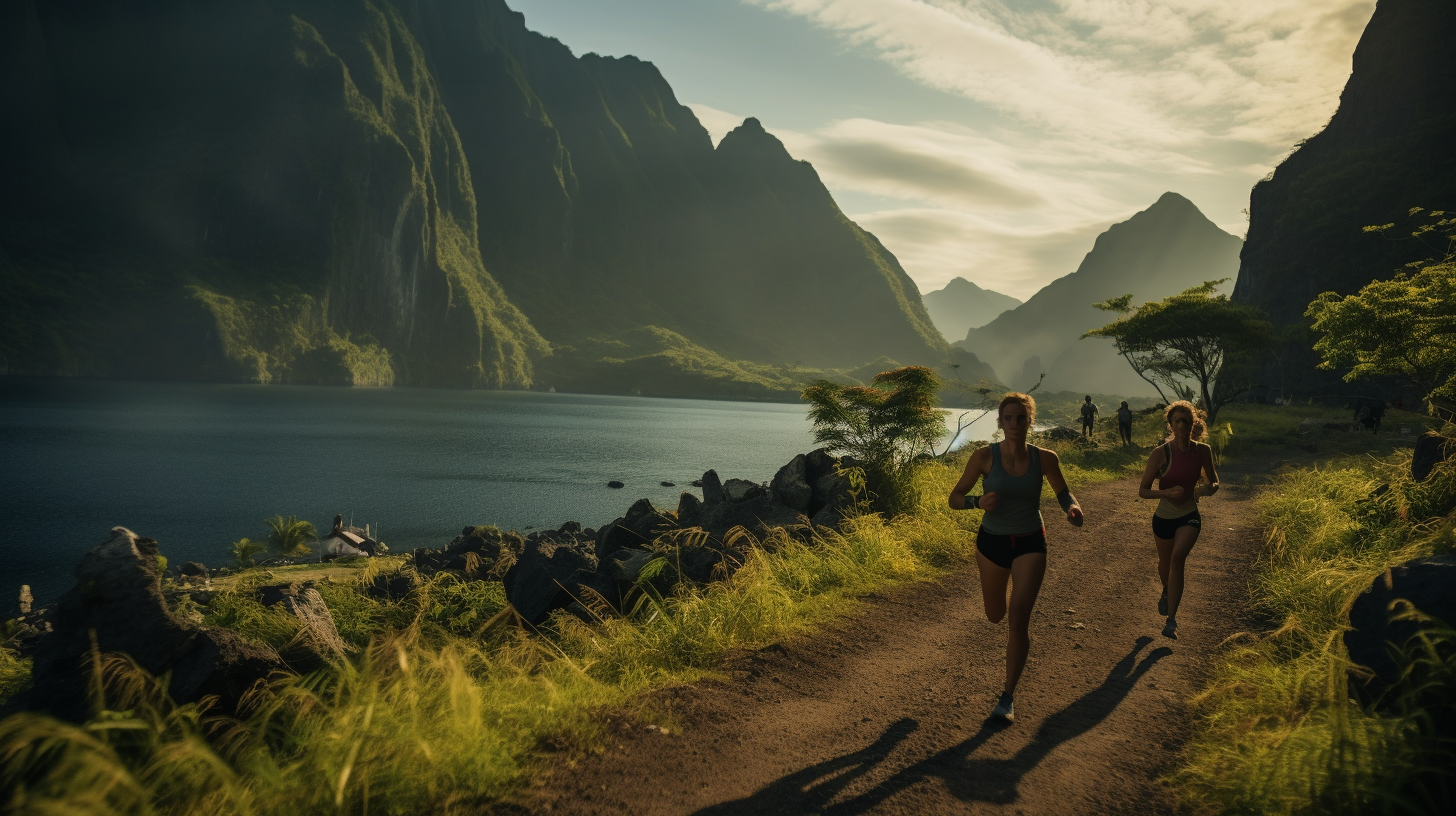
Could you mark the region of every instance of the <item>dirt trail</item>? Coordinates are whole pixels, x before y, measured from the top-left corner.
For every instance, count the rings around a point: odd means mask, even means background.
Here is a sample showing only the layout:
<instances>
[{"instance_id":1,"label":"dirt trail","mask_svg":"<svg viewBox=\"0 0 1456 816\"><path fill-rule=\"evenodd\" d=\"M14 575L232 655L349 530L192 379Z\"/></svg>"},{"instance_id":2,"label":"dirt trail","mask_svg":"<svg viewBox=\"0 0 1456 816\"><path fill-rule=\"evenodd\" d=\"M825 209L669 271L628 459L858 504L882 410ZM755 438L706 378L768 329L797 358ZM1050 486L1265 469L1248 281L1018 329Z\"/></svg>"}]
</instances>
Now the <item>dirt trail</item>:
<instances>
[{"instance_id":1,"label":"dirt trail","mask_svg":"<svg viewBox=\"0 0 1456 816\"><path fill-rule=\"evenodd\" d=\"M986 721L1003 678L1005 627L985 621L974 567L936 584L915 585L867 599L857 614L811 639L746 655L728 667L731 680L667 690L651 701L670 727L668 736L635 722L617 723L605 754L566 757L530 791L525 807L532 812L583 814L676 814L1167 813L1178 808L1158 777L1170 770L1190 727L1186 700L1202 685L1219 642L1249 624L1243 606L1257 534L1246 489L1229 486L1203 503L1204 529L1189 562L1189 585L1180 614L1181 640L1162 639L1155 557L1149 524L1153 503L1137 499L1135 481L1123 480L1086 489L1079 494L1089 519L1080 531L1061 521L1054 503L1042 510L1049 521L1049 570L1032 623L1032 657L1017 693L1017 723L1006 728Z\"/></svg>"}]
</instances>

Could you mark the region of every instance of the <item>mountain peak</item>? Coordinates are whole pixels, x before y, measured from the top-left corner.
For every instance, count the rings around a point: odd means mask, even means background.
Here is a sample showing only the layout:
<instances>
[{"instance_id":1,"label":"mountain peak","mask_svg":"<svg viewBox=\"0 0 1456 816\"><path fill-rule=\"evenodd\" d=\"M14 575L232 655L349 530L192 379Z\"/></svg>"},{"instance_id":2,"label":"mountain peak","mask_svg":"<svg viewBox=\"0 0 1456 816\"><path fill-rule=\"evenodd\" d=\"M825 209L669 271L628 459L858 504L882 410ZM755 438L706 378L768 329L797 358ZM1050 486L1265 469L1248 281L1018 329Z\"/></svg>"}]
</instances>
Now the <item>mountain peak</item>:
<instances>
[{"instance_id":1,"label":"mountain peak","mask_svg":"<svg viewBox=\"0 0 1456 816\"><path fill-rule=\"evenodd\" d=\"M1147 209L1164 208L1190 208L1194 210L1199 209L1189 199L1173 191L1167 191L1161 195L1157 201Z\"/></svg>"}]
</instances>

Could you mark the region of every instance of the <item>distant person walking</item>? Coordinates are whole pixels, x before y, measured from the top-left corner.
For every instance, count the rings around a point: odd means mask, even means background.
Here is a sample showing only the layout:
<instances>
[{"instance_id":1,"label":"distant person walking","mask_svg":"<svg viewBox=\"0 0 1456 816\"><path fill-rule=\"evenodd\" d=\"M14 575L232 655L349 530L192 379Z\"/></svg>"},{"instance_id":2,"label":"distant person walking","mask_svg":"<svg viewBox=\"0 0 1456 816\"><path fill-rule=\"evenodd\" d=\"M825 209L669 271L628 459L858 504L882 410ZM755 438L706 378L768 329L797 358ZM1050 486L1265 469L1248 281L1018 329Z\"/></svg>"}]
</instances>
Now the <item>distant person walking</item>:
<instances>
[{"instance_id":1,"label":"distant person walking","mask_svg":"<svg viewBox=\"0 0 1456 816\"><path fill-rule=\"evenodd\" d=\"M1119 435L1124 446L1128 446L1132 445L1132 430L1133 414L1126 401L1122 401L1116 413L1118 420Z\"/></svg>"},{"instance_id":2,"label":"distant person walking","mask_svg":"<svg viewBox=\"0 0 1456 816\"><path fill-rule=\"evenodd\" d=\"M1099 413L1099 409L1092 401L1092 396L1086 395L1081 410L1082 433L1084 438L1089 438L1092 436L1095 420Z\"/></svg>"},{"instance_id":3,"label":"distant person walking","mask_svg":"<svg viewBox=\"0 0 1456 816\"><path fill-rule=\"evenodd\" d=\"M1009 722L1014 721L1014 693L1029 655L1029 621L1045 574L1047 553L1045 529L1039 506L1043 478L1050 484L1070 523L1081 527L1083 512L1068 488L1055 452L1029 445L1026 440L1035 418L1035 401L1025 393L1007 393L998 407L998 425L1006 439L973 452L962 476L949 494L949 506L954 509L981 509L984 513L975 543L986 618L996 624L1009 615L1005 684L991 716ZM984 495L966 495L984 477Z\"/></svg>"},{"instance_id":4,"label":"distant person walking","mask_svg":"<svg viewBox=\"0 0 1456 816\"><path fill-rule=\"evenodd\" d=\"M1177 615L1184 589L1186 560L1202 528L1197 498L1215 494L1219 487L1211 447L1198 441L1204 436L1206 423L1203 413L1187 401L1179 400L1166 407L1164 414L1169 433L1166 442L1152 450L1138 490L1140 498L1160 500L1151 522L1159 560L1158 568L1163 591L1158 603L1159 614L1167 616L1162 635L1176 641L1178 634ZM1152 487L1155 478L1160 480L1158 490ZM1201 475L1207 479L1205 484L1198 484Z\"/></svg>"}]
</instances>

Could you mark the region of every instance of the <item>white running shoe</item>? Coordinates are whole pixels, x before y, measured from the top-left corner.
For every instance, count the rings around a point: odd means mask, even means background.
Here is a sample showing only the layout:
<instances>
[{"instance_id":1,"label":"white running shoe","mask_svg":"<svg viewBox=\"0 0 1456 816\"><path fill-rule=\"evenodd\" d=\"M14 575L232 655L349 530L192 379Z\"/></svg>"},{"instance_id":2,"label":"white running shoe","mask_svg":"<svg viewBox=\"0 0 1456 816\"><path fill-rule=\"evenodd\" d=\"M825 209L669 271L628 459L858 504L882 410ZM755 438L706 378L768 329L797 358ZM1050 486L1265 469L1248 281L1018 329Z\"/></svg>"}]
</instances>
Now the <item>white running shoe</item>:
<instances>
[{"instance_id":1,"label":"white running shoe","mask_svg":"<svg viewBox=\"0 0 1456 816\"><path fill-rule=\"evenodd\" d=\"M1178 640L1178 626L1176 620L1171 616L1169 616L1162 631L1163 636L1173 640Z\"/></svg>"},{"instance_id":2,"label":"white running shoe","mask_svg":"<svg viewBox=\"0 0 1456 816\"><path fill-rule=\"evenodd\" d=\"M1011 723L1015 721L1014 703L1007 695L1002 694L991 714L991 718L1002 720L1007 723Z\"/></svg>"}]
</instances>

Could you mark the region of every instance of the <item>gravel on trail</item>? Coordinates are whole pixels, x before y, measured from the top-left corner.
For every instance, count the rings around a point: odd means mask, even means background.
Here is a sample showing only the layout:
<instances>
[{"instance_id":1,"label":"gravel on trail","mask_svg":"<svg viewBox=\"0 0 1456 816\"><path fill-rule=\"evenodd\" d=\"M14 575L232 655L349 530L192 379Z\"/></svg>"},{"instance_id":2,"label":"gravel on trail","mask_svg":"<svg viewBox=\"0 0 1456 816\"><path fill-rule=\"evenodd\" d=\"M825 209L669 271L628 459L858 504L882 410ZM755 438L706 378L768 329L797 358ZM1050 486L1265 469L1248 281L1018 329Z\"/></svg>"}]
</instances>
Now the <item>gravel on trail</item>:
<instances>
[{"instance_id":1,"label":"gravel on trail","mask_svg":"<svg viewBox=\"0 0 1456 816\"><path fill-rule=\"evenodd\" d=\"M1016 695L1017 722L1006 727L986 720L1004 681L1005 622L994 626L984 617L975 565L937 582L909 585L866 598L852 614L809 637L736 657L725 667L727 679L658 691L642 702L644 711L660 712L653 723L633 716L610 717L604 750L563 752L516 804L526 811L574 814L1164 814L1181 809L1162 777L1174 769L1191 727L1189 700L1204 684L1223 640L1254 625L1247 609L1247 586L1260 537L1247 488L1225 485L1216 497L1202 499L1203 531L1192 553L1177 642L1162 638L1156 558L1149 520L1155 503L1137 498L1137 480L1123 479L1078 491L1088 519L1081 530L1065 523L1054 501L1044 504L1049 540L1048 570L1031 624L1031 658Z\"/></svg>"}]
</instances>

